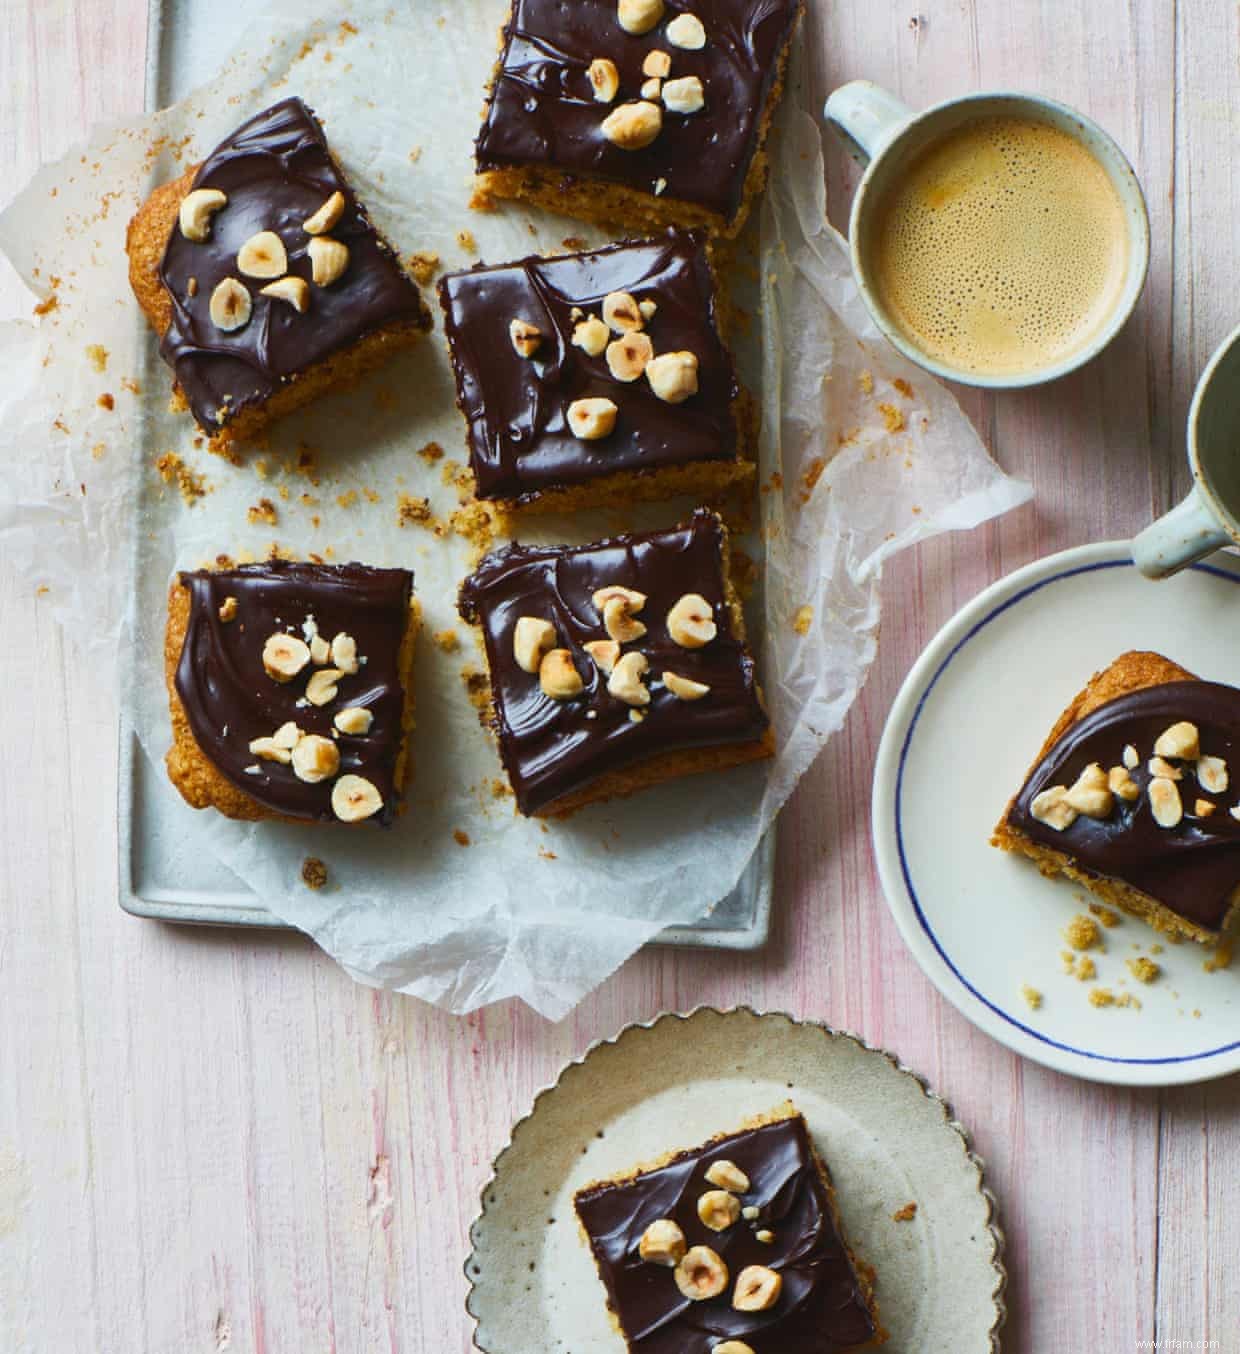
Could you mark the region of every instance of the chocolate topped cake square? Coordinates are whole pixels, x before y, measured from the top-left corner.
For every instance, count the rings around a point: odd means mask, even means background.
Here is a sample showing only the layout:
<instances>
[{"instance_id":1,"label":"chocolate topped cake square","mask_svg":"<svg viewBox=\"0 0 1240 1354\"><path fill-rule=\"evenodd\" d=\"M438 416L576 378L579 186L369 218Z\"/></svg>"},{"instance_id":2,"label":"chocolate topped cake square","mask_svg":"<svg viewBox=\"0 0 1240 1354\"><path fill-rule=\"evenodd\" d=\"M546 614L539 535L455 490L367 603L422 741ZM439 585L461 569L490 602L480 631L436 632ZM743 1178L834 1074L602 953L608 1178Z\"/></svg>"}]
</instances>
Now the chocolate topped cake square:
<instances>
[{"instance_id":1,"label":"chocolate topped cake square","mask_svg":"<svg viewBox=\"0 0 1240 1354\"><path fill-rule=\"evenodd\" d=\"M393 823L408 770L406 739L413 722L412 661L419 614L409 571L365 566L272 562L181 573L171 586L165 658L174 742L166 760L171 781L192 807L213 807L231 818Z\"/></svg>"},{"instance_id":2,"label":"chocolate topped cake square","mask_svg":"<svg viewBox=\"0 0 1240 1354\"><path fill-rule=\"evenodd\" d=\"M299 98L289 98L249 120L181 178L156 190L131 221L127 240L131 285L153 328L161 335L160 353L174 371L176 389L216 449L257 432L265 423L331 388L348 383L430 329L430 315L417 288L373 224L329 151L321 126Z\"/></svg>"},{"instance_id":3,"label":"chocolate topped cake square","mask_svg":"<svg viewBox=\"0 0 1240 1354\"><path fill-rule=\"evenodd\" d=\"M803 1117L788 1104L735 1132L578 1191L573 1202L606 1293L610 1313L631 1351L655 1354L825 1354L876 1347L884 1338L868 1277L843 1239L828 1171L814 1149Z\"/></svg>"},{"instance_id":4,"label":"chocolate topped cake square","mask_svg":"<svg viewBox=\"0 0 1240 1354\"><path fill-rule=\"evenodd\" d=\"M781 91L790 39L802 6L799 0L556 0L513 0L483 126L475 144L479 202L494 197L522 199L571 216L640 229L661 225L702 226L725 235L735 235L766 180L764 141Z\"/></svg>"},{"instance_id":5,"label":"chocolate topped cake square","mask_svg":"<svg viewBox=\"0 0 1240 1354\"><path fill-rule=\"evenodd\" d=\"M460 588L460 611L465 620L481 627L490 675L493 728L520 813L545 816L566 813L595 800L626 794L677 776L715 770L772 755L773 743L751 656L746 649L740 602L729 580L727 530L716 514L700 509L684 524L673 529L625 535L585 546L531 547L513 543L488 556Z\"/></svg>"},{"instance_id":6,"label":"chocolate topped cake square","mask_svg":"<svg viewBox=\"0 0 1240 1354\"><path fill-rule=\"evenodd\" d=\"M703 234L670 231L658 238L550 258L536 257L444 276L438 286L477 495L514 509L561 510L686 494L711 498L752 473L748 404L721 336L715 280Z\"/></svg>"},{"instance_id":7,"label":"chocolate topped cake square","mask_svg":"<svg viewBox=\"0 0 1240 1354\"><path fill-rule=\"evenodd\" d=\"M1131 651L1094 676L1058 720L992 836L993 845L1031 857L1044 875L1062 874L1162 931L1213 945L1235 915L1240 894L1240 794L1230 772L1240 766L1240 689L1202 680L1158 653Z\"/></svg>"}]
</instances>

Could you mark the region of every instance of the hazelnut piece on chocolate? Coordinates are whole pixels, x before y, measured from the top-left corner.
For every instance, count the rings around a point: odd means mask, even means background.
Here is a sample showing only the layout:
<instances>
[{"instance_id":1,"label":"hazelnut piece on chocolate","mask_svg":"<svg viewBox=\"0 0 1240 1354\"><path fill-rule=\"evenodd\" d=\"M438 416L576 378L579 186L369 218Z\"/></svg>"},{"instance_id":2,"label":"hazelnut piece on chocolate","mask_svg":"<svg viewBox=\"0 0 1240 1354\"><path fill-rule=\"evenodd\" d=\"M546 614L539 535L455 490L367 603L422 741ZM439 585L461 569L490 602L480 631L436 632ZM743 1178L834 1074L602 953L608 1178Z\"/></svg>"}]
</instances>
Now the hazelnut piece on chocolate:
<instances>
[{"instance_id":1,"label":"hazelnut piece on chocolate","mask_svg":"<svg viewBox=\"0 0 1240 1354\"><path fill-rule=\"evenodd\" d=\"M710 1354L754 1354L752 1347L742 1341L736 1340L728 1340L712 1347Z\"/></svg>"},{"instance_id":2,"label":"hazelnut piece on chocolate","mask_svg":"<svg viewBox=\"0 0 1240 1354\"><path fill-rule=\"evenodd\" d=\"M774 1232L769 1229L759 1229L755 1234L755 1238L759 1243L769 1245L774 1243L776 1239Z\"/></svg>"},{"instance_id":3,"label":"hazelnut piece on chocolate","mask_svg":"<svg viewBox=\"0 0 1240 1354\"><path fill-rule=\"evenodd\" d=\"M237 615L239 603L237 597L231 595L225 598L218 611L219 618L223 623L231 622Z\"/></svg>"},{"instance_id":4,"label":"hazelnut piece on chocolate","mask_svg":"<svg viewBox=\"0 0 1240 1354\"><path fill-rule=\"evenodd\" d=\"M513 347L520 356L530 359L537 352L542 340L542 333L537 327L519 318L515 318L510 321L509 332Z\"/></svg>"},{"instance_id":5,"label":"hazelnut piece on chocolate","mask_svg":"<svg viewBox=\"0 0 1240 1354\"><path fill-rule=\"evenodd\" d=\"M609 370L615 379L622 382L631 382L640 378L654 354L653 346L648 336L639 332L633 332L611 341L606 350L606 359Z\"/></svg>"},{"instance_id":6,"label":"hazelnut piece on chocolate","mask_svg":"<svg viewBox=\"0 0 1240 1354\"><path fill-rule=\"evenodd\" d=\"M628 292L617 291L606 294L602 304L602 320L616 333L621 335L639 330L643 327L643 321L638 304L633 296Z\"/></svg>"},{"instance_id":7,"label":"hazelnut piece on chocolate","mask_svg":"<svg viewBox=\"0 0 1240 1354\"><path fill-rule=\"evenodd\" d=\"M693 1246L682 1258L676 1266L674 1277L677 1287L683 1296L692 1301L704 1301L720 1295L727 1287L729 1276L728 1269L722 1258L708 1246Z\"/></svg>"},{"instance_id":8,"label":"hazelnut piece on chocolate","mask_svg":"<svg viewBox=\"0 0 1240 1354\"><path fill-rule=\"evenodd\" d=\"M209 313L212 323L223 332L232 332L242 328L250 321L252 310L252 300L248 289L236 278L226 277L219 282L213 291L209 303Z\"/></svg>"},{"instance_id":9,"label":"hazelnut piece on chocolate","mask_svg":"<svg viewBox=\"0 0 1240 1354\"><path fill-rule=\"evenodd\" d=\"M567 420L573 435L582 440L598 440L606 437L614 430L618 409L611 400L600 397L593 397L573 401L567 409Z\"/></svg>"},{"instance_id":10,"label":"hazelnut piece on chocolate","mask_svg":"<svg viewBox=\"0 0 1240 1354\"><path fill-rule=\"evenodd\" d=\"M278 745L273 737L261 737L251 741L248 746L251 753L261 759L274 761L285 765L289 764L291 757L290 749Z\"/></svg>"},{"instance_id":11,"label":"hazelnut piece on chocolate","mask_svg":"<svg viewBox=\"0 0 1240 1354\"><path fill-rule=\"evenodd\" d=\"M660 1219L651 1223L645 1230L639 1243L639 1256L644 1261L673 1268L684 1257L686 1250L686 1240L682 1229L672 1219Z\"/></svg>"},{"instance_id":12,"label":"hazelnut piece on chocolate","mask_svg":"<svg viewBox=\"0 0 1240 1354\"><path fill-rule=\"evenodd\" d=\"M514 656L519 668L532 675L538 673L545 654L554 647L556 635L554 625L545 619L528 616L523 616L518 619L514 628Z\"/></svg>"},{"instance_id":13,"label":"hazelnut piece on chocolate","mask_svg":"<svg viewBox=\"0 0 1240 1354\"><path fill-rule=\"evenodd\" d=\"M601 320L593 315L576 324L573 332L572 343L581 348L589 355L596 357L603 353L610 339L610 330Z\"/></svg>"},{"instance_id":14,"label":"hazelnut piece on chocolate","mask_svg":"<svg viewBox=\"0 0 1240 1354\"><path fill-rule=\"evenodd\" d=\"M695 701L709 694L711 687L707 684L701 683L669 671L663 671L662 676L663 685L678 699L688 701ZM715 1179L708 1175L708 1179ZM714 1183L723 1183L721 1180Z\"/></svg>"},{"instance_id":15,"label":"hazelnut piece on chocolate","mask_svg":"<svg viewBox=\"0 0 1240 1354\"><path fill-rule=\"evenodd\" d=\"M1064 831L1074 823L1078 814L1067 802L1067 788L1061 785L1055 785L1047 788L1034 797L1030 806L1030 812L1035 821L1040 822L1056 831Z\"/></svg>"},{"instance_id":16,"label":"hazelnut piece on chocolate","mask_svg":"<svg viewBox=\"0 0 1240 1354\"><path fill-rule=\"evenodd\" d=\"M344 632L339 632L331 642L330 655L333 663L346 675L355 675L358 671L360 666L357 651L356 641L352 636Z\"/></svg>"},{"instance_id":17,"label":"hazelnut piece on chocolate","mask_svg":"<svg viewBox=\"0 0 1240 1354\"><path fill-rule=\"evenodd\" d=\"M373 712L363 707L350 707L337 713L333 721L335 727L338 731L347 735L364 735L368 733L373 723Z\"/></svg>"},{"instance_id":18,"label":"hazelnut piece on chocolate","mask_svg":"<svg viewBox=\"0 0 1240 1354\"><path fill-rule=\"evenodd\" d=\"M1200 756L1196 764L1196 774L1199 784L1210 793L1224 793L1229 787L1229 774L1225 760L1215 756Z\"/></svg>"},{"instance_id":19,"label":"hazelnut piece on chocolate","mask_svg":"<svg viewBox=\"0 0 1240 1354\"><path fill-rule=\"evenodd\" d=\"M1196 798L1193 809L1193 816L1202 819L1210 817L1216 811L1217 805L1211 801L1201 798Z\"/></svg>"},{"instance_id":20,"label":"hazelnut piece on chocolate","mask_svg":"<svg viewBox=\"0 0 1240 1354\"><path fill-rule=\"evenodd\" d=\"M346 245L328 236L318 236L311 239L307 248L312 268L312 280L316 286L326 287L338 280L346 271L349 260L349 251Z\"/></svg>"},{"instance_id":21,"label":"hazelnut piece on chocolate","mask_svg":"<svg viewBox=\"0 0 1240 1354\"><path fill-rule=\"evenodd\" d=\"M584 684L574 664L571 653L567 648L551 649L542 659L539 669L539 683L544 695L553 700L569 700L580 694Z\"/></svg>"},{"instance_id":22,"label":"hazelnut piece on chocolate","mask_svg":"<svg viewBox=\"0 0 1240 1354\"><path fill-rule=\"evenodd\" d=\"M301 639L283 632L275 632L266 639L262 653L262 662L266 674L281 684L290 681L298 675L310 661L310 652L308 647Z\"/></svg>"},{"instance_id":23,"label":"hazelnut piece on chocolate","mask_svg":"<svg viewBox=\"0 0 1240 1354\"><path fill-rule=\"evenodd\" d=\"M639 310L644 320L648 321L652 319L657 310L657 304L653 299L647 298L639 301Z\"/></svg>"},{"instance_id":24,"label":"hazelnut piece on chocolate","mask_svg":"<svg viewBox=\"0 0 1240 1354\"><path fill-rule=\"evenodd\" d=\"M593 96L596 101L610 103L615 97L619 88L619 72L614 62L607 58L595 58L589 65L587 72L593 91Z\"/></svg>"},{"instance_id":25,"label":"hazelnut piece on chocolate","mask_svg":"<svg viewBox=\"0 0 1240 1354\"><path fill-rule=\"evenodd\" d=\"M1122 760L1124 767L1130 770L1134 769L1138 766L1140 759L1139 755L1135 747L1131 744L1126 744L1122 753Z\"/></svg>"},{"instance_id":26,"label":"hazelnut piece on chocolate","mask_svg":"<svg viewBox=\"0 0 1240 1354\"><path fill-rule=\"evenodd\" d=\"M624 601L631 612L638 613L644 608L647 600L646 594L619 584L611 584L595 590L592 594L591 602L601 613L608 602L617 599Z\"/></svg>"},{"instance_id":27,"label":"hazelnut piece on chocolate","mask_svg":"<svg viewBox=\"0 0 1240 1354\"><path fill-rule=\"evenodd\" d=\"M639 651L630 651L622 656L616 663L608 679L608 690L611 695L631 707L646 706L650 701L650 693L641 679L650 667L647 658Z\"/></svg>"},{"instance_id":28,"label":"hazelnut piece on chocolate","mask_svg":"<svg viewBox=\"0 0 1240 1354\"><path fill-rule=\"evenodd\" d=\"M606 601L602 609L604 627L611 639L620 643L630 642L640 638L648 632L646 626L632 616L633 607L624 599L614 595Z\"/></svg>"},{"instance_id":29,"label":"hazelnut piece on chocolate","mask_svg":"<svg viewBox=\"0 0 1240 1354\"><path fill-rule=\"evenodd\" d=\"M735 1195L724 1189L715 1189L703 1193L698 1200L697 1209L699 1218L704 1225L714 1231L721 1232L733 1226L739 1220L741 1207L739 1201Z\"/></svg>"},{"instance_id":30,"label":"hazelnut piece on chocolate","mask_svg":"<svg viewBox=\"0 0 1240 1354\"><path fill-rule=\"evenodd\" d=\"M698 392L698 360L695 354L686 350L660 354L646 365L645 373L653 392L663 401L678 405Z\"/></svg>"},{"instance_id":31,"label":"hazelnut piece on chocolate","mask_svg":"<svg viewBox=\"0 0 1240 1354\"><path fill-rule=\"evenodd\" d=\"M1079 814L1098 819L1106 818L1113 810L1113 797L1107 776L1098 763L1091 763L1081 773L1077 780L1065 795L1066 803Z\"/></svg>"},{"instance_id":32,"label":"hazelnut piece on chocolate","mask_svg":"<svg viewBox=\"0 0 1240 1354\"><path fill-rule=\"evenodd\" d=\"M339 769L340 755L336 744L331 739L318 735L310 734L302 737L292 751L291 757L294 773L300 779L308 783L318 783L335 775Z\"/></svg>"},{"instance_id":33,"label":"hazelnut piece on chocolate","mask_svg":"<svg viewBox=\"0 0 1240 1354\"><path fill-rule=\"evenodd\" d=\"M682 596L671 608L667 617L667 627L672 640L682 647L693 649L704 647L716 638L717 627L710 604L700 594L690 593Z\"/></svg>"},{"instance_id":34,"label":"hazelnut piece on chocolate","mask_svg":"<svg viewBox=\"0 0 1240 1354\"><path fill-rule=\"evenodd\" d=\"M639 150L651 144L658 136L662 129L662 112L658 105L648 101L643 100L621 104L602 121L601 130L606 138L619 148L625 150Z\"/></svg>"},{"instance_id":35,"label":"hazelnut piece on chocolate","mask_svg":"<svg viewBox=\"0 0 1240 1354\"><path fill-rule=\"evenodd\" d=\"M782 1288L782 1276L776 1271L761 1265L746 1266L738 1275L732 1301L734 1310L750 1312L764 1311L775 1305L779 1298Z\"/></svg>"},{"instance_id":36,"label":"hazelnut piece on chocolate","mask_svg":"<svg viewBox=\"0 0 1240 1354\"><path fill-rule=\"evenodd\" d=\"M654 77L645 80L640 87L641 98L652 101L657 100L660 96L663 83L661 79Z\"/></svg>"},{"instance_id":37,"label":"hazelnut piece on chocolate","mask_svg":"<svg viewBox=\"0 0 1240 1354\"><path fill-rule=\"evenodd\" d=\"M658 24L663 15L664 9L663 0L618 0L618 18L620 25L627 33L638 36L650 31Z\"/></svg>"},{"instance_id":38,"label":"hazelnut piece on chocolate","mask_svg":"<svg viewBox=\"0 0 1240 1354\"><path fill-rule=\"evenodd\" d=\"M1195 760L1200 752L1198 727L1188 721L1181 721L1167 728L1156 740L1153 751L1156 756L1168 758Z\"/></svg>"},{"instance_id":39,"label":"hazelnut piece on chocolate","mask_svg":"<svg viewBox=\"0 0 1240 1354\"><path fill-rule=\"evenodd\" d=\"M237 255L237 267L242 274L256 278L279 278L287 272L288 261L285 247L279 235L272 231L261 231L250 237L241 247Z\"/></svg>"},{"instance_id":40,"label":"hazelnut piece on chocolate","mask_svg":"<svg viewBox=\"0 0 1240 1354\"><path fill-rule=\"evenodd\" d=\"M1108 775L1108 784L1113 794L1127 802L1133 802L1139 797L1140 791L1139 785L1132 778L1127 768L1123 766L1112 767Z\"/></svg>"},{"instance_id":41,"label":"hazelnut piece on chocolate","mask_svg":"<svg viewBox=\"0 0 1240 1354\"><path fill-rule=\"evenodd\" d=\"M309 235L321 235L332 229L338 222L343 214L346 205L344 195L338 190L333 192L313 214L303 222L303 230Z\"/></svg>"},{"instance_id":42,"label":"hazelnut piece on chocolate","mask_svg":"<svg viewBox=\"0 0 1240 1354\"><path fill-rule=\"evenodd\" d=\"M309 645L312 662L317 666L325 666L330 662L331 652L329 642L317 633L310 640Z\"/></svg>"},{"instance_id":43,"label":"hazelnut piece on chocolate","mask_svg":"<svg viewBox=\"0 0 1240 1354\"><path fill-rule=\"evenodd\" d=\"M302 732L297 724L293 721L289 721L278 728L272 738L277 747L292 751L302 736Z\"/></svg>"},{"instance_id":44,"label":"hazelnut piece on chocolate","mask_svg":"<svg viewBox=\"0 0 1240 1354\"><path fill-rule=\"evenodd\" d=\"M305 280L299 276L289 275L268 284L260 289L262 295L285 301L299 313L303 314L308 310L310 299L310 289Z\"/></svg>"},{"instance_id":45,"label":"hazelnut piece on chocolate","mask_svg":"<svg viewBox=\"0 0 1240 1354\"><path fill-rule=\"evenodd\" d=\"M665 81L661 92L664 105L668 110L682 114L692 114L700 111L704 106L704 91L701 80L696 76L687 76Z\"/></svg>"},{"instance_id":46,"label":"hazelnut piece on chocolate","mask_svg":"<svg viewBox=\"0 0 1240 1354\"><path fill-rule=\"evenodd\" d=\"M706 44L706 35L704 27L699 18L692 13L684 12L675 17L668 25L666 31L667 40L673 45L684 50L701 50Z\"/></svg>"},{"instance_id":47,"label":"hazelnut piece on chocolate","mask_svg":"<svg viewBox=\"0 0 1240 1354\"><path fill-rule=\"evenodd\" d=\"M671 58L669 53L660 49L651 49L643 59L642 72L645 76L663 79L667 77L671 69Z\"/></svg>"},{"instance_id":48,"label":"hazelnut piece on chocolate","mask_svg":"<svg viewBox=\"0 0 1240 1354\"><path fill-rule=\"evenodd\" d=\"M308 680L305 695L311 705L319 707L329 704L335 699L338 693L337 681L345 674L340 668L326 667L315 671Z\"/></svg>"},{"instance_id":49,"label":"hazelnut piece on chocolate","mask_svg":"<svg viewBox=\"0 0 1240 1354\"><path fill-rule=\"evenodd\" d=\"M620 644L615 639L591 641L582 646L603 675L609 676L620 656Z\"/></svg>"},{"instance_id":50,"label":"hazelnut piece on chocolate","mask_svg":"<svg viewBox=\"0 0 1240 1354\"><path fill-rule=\"evenodd\" d=\"M1170 829L1178 825L1183 818L1183 809L1181 797L1176 783L1168 778L1157 776L1150 781L1147 791L1153 817L1159 826Z\"/></svg>"},{"instance_id":51,"label":"hazelnut piece on chocolate","mask_svg":"<svg viewBox=\"0 0 1240 1354\"><path fill-rule=\"evenodd\" d=\"M332 789L331 802L333 811L339 820L347 822L360 821L372 816L383 807L383 800L377 788L368 779L352 774L346 774L338 779Z\"/></svg>"},{"instance_id":52,"label":"hazelnut piece on chocolate","mask_svg":"<svg viewBox=\"0 0 1240 1354\"><path fill-rule=\"evenodd\" d=\"M1172 765L1161 756L1150 757L1147 767L1149 774L1153 777L1159 777L1176 781L1183 779L1183 771L1179 768Z\"/></svg>"},{"instance_id":53,"label":"hazelnut piece on chocolate","mask_svg":"<svg viewBox=\"0 0 1240 1354\"><path fill-rule=\"evenodd\" d=\"M193 243L202 243L209 239L212 220L215 213L227 204L227 195L220 190L209 188L192 189L182 200L179 207L179 222L182 234Z\"/></svg>"}]
</instances>

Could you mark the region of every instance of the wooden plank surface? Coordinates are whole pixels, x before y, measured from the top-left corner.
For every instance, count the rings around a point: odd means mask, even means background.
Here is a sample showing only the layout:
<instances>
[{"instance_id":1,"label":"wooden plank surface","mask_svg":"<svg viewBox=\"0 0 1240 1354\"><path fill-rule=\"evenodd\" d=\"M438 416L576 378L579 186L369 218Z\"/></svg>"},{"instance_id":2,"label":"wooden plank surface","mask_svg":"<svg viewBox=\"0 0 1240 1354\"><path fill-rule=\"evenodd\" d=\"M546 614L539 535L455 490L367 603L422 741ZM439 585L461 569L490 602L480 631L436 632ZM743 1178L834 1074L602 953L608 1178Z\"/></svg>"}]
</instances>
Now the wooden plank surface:
<instances>
[{"instance_id":1,"label":"wooden plank surface","mask_svg":"<svg viewBox=\"0 0 1240 1354\"><path fill-rule=\"evenodd\" d=\"M940 999L905 953L880 897L867 831L871 767L887 709L919 649L956 608L993 578L1054 549L1130 533L1185 488L1182 424L1196 373L1238 314L1240 179L1230 166L1240 108L1237 12L1230 0L938 1L841 0L814 9L807 35L821 88L864 74L920 105L975 87L1007 85L1049 92L1098 118L1131 156L1149 196L1153 237L1151 280L1136 319L1100 361L1050 390L996 397L965 393L964 404L1005 466L1034 480L1037 501L994 526L909 553L888 568L881 656L849 724L806 778L781 822L775 937L760 957L643 953L557 1027L509 1005L462 1020L354 985L305 940L182 931L125 917L115 906L115 709L27 589L0 567L0 614L8 657L0 763L0 1347L15 1354L329 1351L429 1354L469 1348L461 1264L478 1191L513 1119L566 1060L625 1024L673 1008L744 1002L829 1020L895 1050L950 1099L987 1160L1009 1242L1011 1317L1003 1346L1014 1354L1135 1348L1139 1339L1215 1341L1224 1352L1239 1340L1240 1081L1161 1094L1096 1088L1026 1065L978 1033ZM98 120L138 110L143 86L146 0L0 0L0 200ZM834 150L828 160L833 216L842 226L856 169ZM2 275L0 310L11 314L20 298Z\"/></svg>"}]
</instances>

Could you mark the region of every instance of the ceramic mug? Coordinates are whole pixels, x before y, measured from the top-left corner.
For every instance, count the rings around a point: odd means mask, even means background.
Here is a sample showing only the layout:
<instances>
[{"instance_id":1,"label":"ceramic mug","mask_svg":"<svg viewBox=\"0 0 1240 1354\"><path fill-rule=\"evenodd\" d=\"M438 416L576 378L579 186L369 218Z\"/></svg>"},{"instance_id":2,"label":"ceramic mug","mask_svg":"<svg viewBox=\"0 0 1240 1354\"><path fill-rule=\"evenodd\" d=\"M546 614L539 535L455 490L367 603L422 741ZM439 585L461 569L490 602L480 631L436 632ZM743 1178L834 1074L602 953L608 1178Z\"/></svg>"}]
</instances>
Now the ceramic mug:
<instances>
[{"instance_id":1,"label":"ceramic mug","mask_svg":"<svg viewBox=\"0 0 1240 1354\"><path fill-rule=\"evenodd\" d=\"M1187 454L1195 485L1182 502L1150 525L1133 540L1133 560L1141 572L1154 580L1169 576L1220 547L1240 543L1240 328L1226 339L1211 358L1196 387L1187 420Z\"/></svg>"},{"instance_id":2,"label":"ceramic mug","mask_svg":"<svg viewBox=\"0 0 1240 1354\"><path fill-rule=\"evenodd\" d=\"M1038 95L1003 91L965 95L917 113L871 81L857 80L835 90L825 103L825 118L842 135L855 159L867 166L851 207L849 242L853 271L862 296L877 326L906 357L940 377L984 388L1019 388L1050 381L1087 363L1111 341L1130 315L1144 284L1149 258L1149 223L1143 194L1133 170L1115 142L1095 123L1067 106ZM869 262L877 219L888 192L927 148L974 121L993 116L1050 125L1074 139L1103 167L1118 196L1127 240L1126 266L1108 317L1086 343L1049 365L1003 373L981 373L950 366L923 351L886 311Z\"/></svg>"}]
</instances>

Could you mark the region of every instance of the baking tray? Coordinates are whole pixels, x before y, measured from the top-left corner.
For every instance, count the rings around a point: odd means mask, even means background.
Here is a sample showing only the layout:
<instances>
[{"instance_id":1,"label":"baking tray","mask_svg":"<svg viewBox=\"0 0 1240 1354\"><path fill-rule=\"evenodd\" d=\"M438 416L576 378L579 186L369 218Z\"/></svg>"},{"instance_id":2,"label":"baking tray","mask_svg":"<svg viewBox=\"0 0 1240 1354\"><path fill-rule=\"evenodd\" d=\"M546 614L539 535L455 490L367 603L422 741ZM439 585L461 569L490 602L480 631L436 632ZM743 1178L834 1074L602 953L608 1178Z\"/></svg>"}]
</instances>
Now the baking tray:
<instances>
[{"instance_id":1,"label":"baking tray","mask_svg":"<svg viewBox=\"0 0 1240 1354\"><path fill-rule=\"evenodd\" d=\"M263 905L263 900L200 843L195 813L187 808L159 770L145 757L129 721L122 717L120 728L118 828L120 906L133 915L177 923L285 929L285 924ZM209 0L151 0L148 16L146 107L152 111L186 96L208 73L222 65L237 37L236 12ZM769 931L775 859L774 830L765 835L735 888L707 917L691 925L666 929L652 942L663 945L752 951L765 945Z\"/></svg>"}]
</instances>

